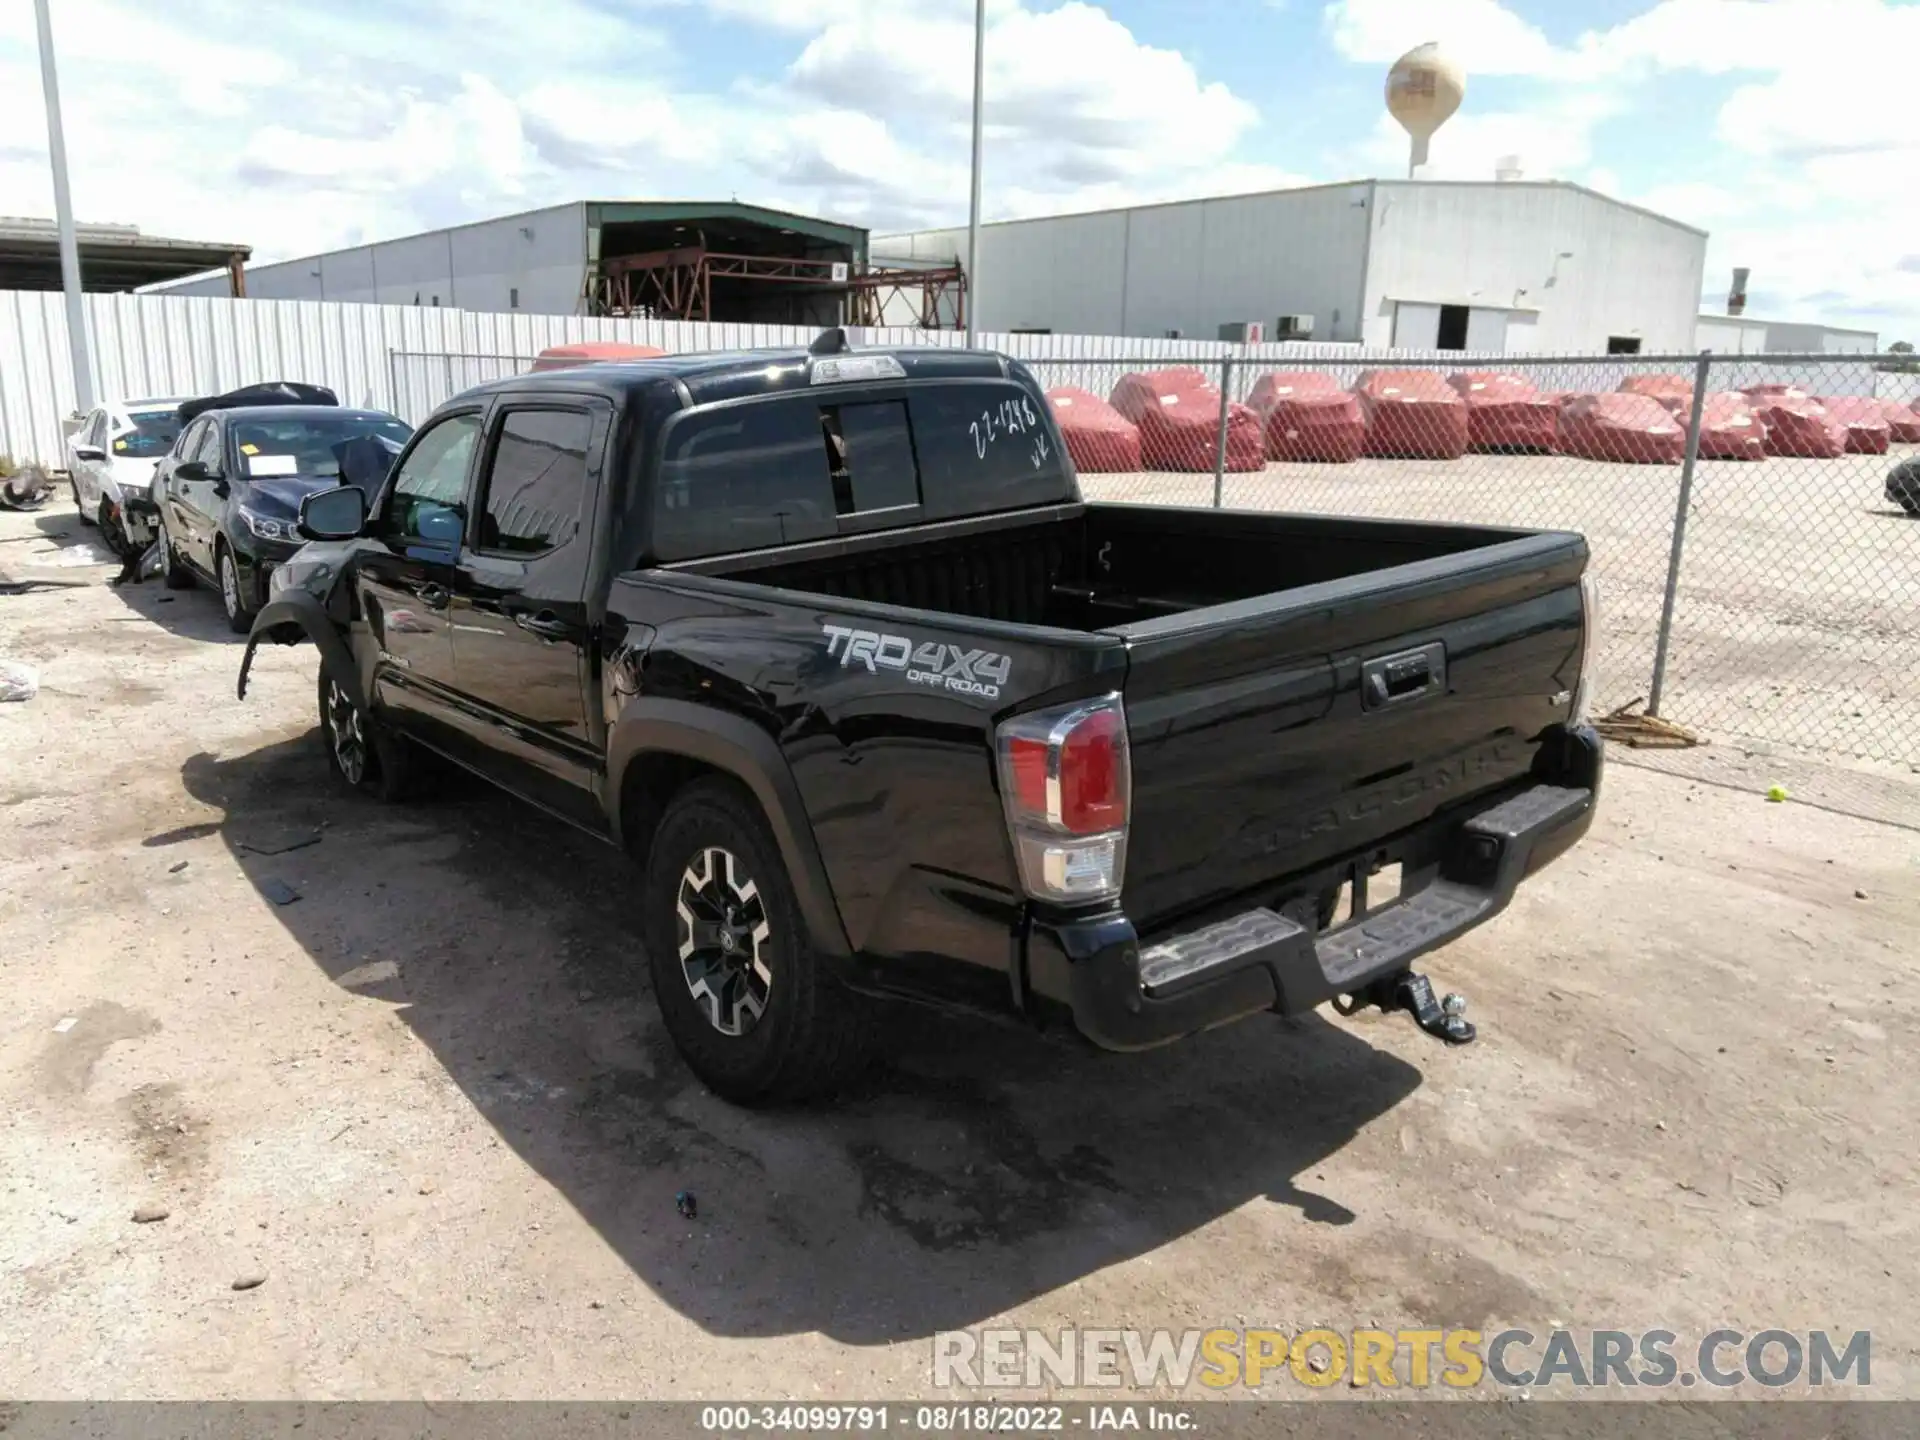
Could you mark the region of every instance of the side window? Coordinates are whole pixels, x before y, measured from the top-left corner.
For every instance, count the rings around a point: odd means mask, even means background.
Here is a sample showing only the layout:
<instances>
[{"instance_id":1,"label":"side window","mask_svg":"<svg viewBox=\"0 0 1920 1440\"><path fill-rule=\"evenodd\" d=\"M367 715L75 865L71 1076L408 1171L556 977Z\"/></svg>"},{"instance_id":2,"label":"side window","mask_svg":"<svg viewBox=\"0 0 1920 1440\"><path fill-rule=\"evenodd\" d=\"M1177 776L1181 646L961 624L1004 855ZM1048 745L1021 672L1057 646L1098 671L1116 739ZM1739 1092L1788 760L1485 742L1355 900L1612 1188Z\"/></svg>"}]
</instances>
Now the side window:
<instances>
[{"instance_id":1,"label":"side window","mask_svg":"<svg viewBox=\"0 0 1920 1440\"><path fill-rule=\"evenodd\" d=\"M224 432L217 421L209 420L204 423L198 447L193 456L203 463L212 476L224 476L226 467L222 444Z\"/></svg>"},{"instance_id":2,"label":"side window","mask_svg":"<svg viewBox=\"0 0 1920 1440\"><path fill-rule=\"evenodd\" d=\"M653 548L659 560L680 560L827 537L837 533L836 507L820 410L812 397L754 402L691 414L673 426L667 436L654 503Z\"/></svg>"},{"instance_id":3,"label":"side window","mask_svg":"<svg viewBox=\"0 0 1920 1440\"><path fill-rule=\"evenodd\" d=\"M465 527L465 483L470 461L480 433L481 417L477 414L459 414L443 420L424 431L391 480L377 532L388 539L454 547L460 543Z\"/></svg>"},{"instance_id":4,"label":"side window","mask_svg":"<svg viewBox=\"0 0 1920 1440\"><path fill-rule=\"evenodd\" d=\"M587 453L592 433L593 415L578 411L528 409L508 411L500 424L485 489L485 502L474 541L475 549L513 556L534 556L565 545L577 531L587 487Z\"/></svg>"},{"instance_id":5,"label":"side window","mask_svg":"<svg viewBox=\"0 0 1920 1440\"><path fill-rule=\"evenodd\" d=\"M105 448L108 428L106 412L97 408L91 415L83 440L85 444L98 448Z\"/></svg>"},{"instance_id":6,"label":"side window","mask_svg":"<svg viewBox=\"0 0 1920 1440\"><path fill-rule=\"evenodd\" d=\"M203 420L195 420L185 427L176 439L171 453L176 463L196 458L199 443L208 423Z\"/></svg>"}]
</instances>

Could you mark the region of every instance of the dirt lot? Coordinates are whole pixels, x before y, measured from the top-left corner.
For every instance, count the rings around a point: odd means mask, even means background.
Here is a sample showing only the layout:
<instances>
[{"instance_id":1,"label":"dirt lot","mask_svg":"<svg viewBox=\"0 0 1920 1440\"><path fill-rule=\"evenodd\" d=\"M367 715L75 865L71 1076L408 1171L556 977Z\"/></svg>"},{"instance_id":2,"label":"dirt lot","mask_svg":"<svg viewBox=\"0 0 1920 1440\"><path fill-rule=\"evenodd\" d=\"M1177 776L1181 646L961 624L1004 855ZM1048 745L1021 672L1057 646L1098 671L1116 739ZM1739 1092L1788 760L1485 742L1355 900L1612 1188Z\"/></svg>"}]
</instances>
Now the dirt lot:
<instances>
[{"instance_id":1,"label":"dirt lot","mask_svg":"<svg viewBox=\"0 0 1920 1440\"><path fill-rule=\"evenodd\" d=\"M1663 714L1706 731L1920 767L1920 575L1920 525L1884 497L1885 473L1916 447L1897 445L1889 456L1701 462L1696 471ZM1269 464L1262 473L1225 476L1225 505L1575 530L1590 537L1604 602L1600 669L1601 699L1608 707L1647 697L1669 560L1680 467L1599 463L1568 456L1469 455L1455 462L1366 460L1350 465ZM1090 494L1133 502L1211 504L1214 477L1158 473L1082 477Z\"/></svg>"},{"instance_id":2,"label":"dirt lot","mask_svg":"<svg viewBox=\"0 0 1920 1440\"><path fill-rule=\"evenodd\" d=\"M652 1019L622 858L473 785L396 810L332 794L313 730L312 652L268 653L249 701L232 698L238 656L209 594L109 588L99 567L41 568L81 534L65 509L0 517L0 571L83 583L0 596L0 655L40 667L40 695L0 709L0 946L12 999L0 1026L0 1394L22 1397L898 1397L928 1392L931 1334L999 1319L1018 1326L1411 1325L1872 1329L1874 1392L1920 1398L1920 1293L1913 1284L1920 1131L1920 813L1902 780L1863 776L1898 824L1875 823L1719 782L1615 765L1595 833L1492 924L1434 960L1435 980L1470 994L1481 1043L1449 1052L1397 1017L1253 1020L1149 1056L1113 1057L956 1019L904 1017L886 1064L837 1111L749 1116L692 1086ZM261 891L277 879L301 897L277 907ZM277 849L304 825L320 842Z\"/></svg>"}]
</instances>

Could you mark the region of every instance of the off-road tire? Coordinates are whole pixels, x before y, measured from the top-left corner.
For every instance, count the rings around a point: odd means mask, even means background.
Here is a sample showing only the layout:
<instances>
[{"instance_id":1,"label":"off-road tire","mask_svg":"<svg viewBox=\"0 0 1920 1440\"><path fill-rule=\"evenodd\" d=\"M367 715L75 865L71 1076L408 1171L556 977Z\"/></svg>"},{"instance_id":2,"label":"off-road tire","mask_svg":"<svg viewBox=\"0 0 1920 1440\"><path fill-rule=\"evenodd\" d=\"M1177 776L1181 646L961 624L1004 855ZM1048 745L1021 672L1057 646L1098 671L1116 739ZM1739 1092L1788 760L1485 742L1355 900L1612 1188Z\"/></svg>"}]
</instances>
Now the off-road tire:
<instances>
[{"instance_id":1,"label":"off-road tire","mask_svg":"<svg viewBox=\"0 0 1920 1440\"><path fill-rule=\"evenodd\" d=\"M838 982L813 946L779 850L756 803L736 782L705 778L687 785L669 802L649 845L643 888L645 937L656 1000L668 1034L694 1074L723 1099L746 1106L792 1103L826 1096L856 1077L870 1058L873 1029L870 1003ZM725 1033L691 987L680 949L690 934L679 916L683 883L710 850L732 855L738 880L758 893L755 917L763 917L768 932L756 950L770 973L762 1012L738 1034Z\"/></svg>"}]
</instances>

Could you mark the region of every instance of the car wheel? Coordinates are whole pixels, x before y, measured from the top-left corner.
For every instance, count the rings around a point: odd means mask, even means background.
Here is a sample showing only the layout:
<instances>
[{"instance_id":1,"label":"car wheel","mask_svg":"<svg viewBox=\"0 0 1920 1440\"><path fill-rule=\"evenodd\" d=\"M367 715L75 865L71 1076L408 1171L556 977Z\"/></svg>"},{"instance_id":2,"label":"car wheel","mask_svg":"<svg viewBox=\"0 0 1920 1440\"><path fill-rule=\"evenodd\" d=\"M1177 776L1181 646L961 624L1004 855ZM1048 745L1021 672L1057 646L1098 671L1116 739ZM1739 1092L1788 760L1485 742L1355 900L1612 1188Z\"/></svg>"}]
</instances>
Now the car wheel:
<instances>
[{"instance_id":1,"label":"car wheel","mask_svg":"<svg viewBox=\"0 0 1920 1440\"><path fill-rule=\"evenodd\" d=\"M230 549L223 545L217 551L216 567L222 600L229 629L237 634L248 634L256 612L247 606L242 596L237 567Z\"/></svg>"},{"instance_id":2,"label":"car wheel","mask_svg":"<svg viewBox=\"0 0 1920 1440\"><path fill-rule=\"evenodd\" d=\"M192 574L179 560L172 544L170 534L166 526L163 510L155 523L157 541L163 566L162 576L165 587L174 590L182 590L192 588L195 582Z\"/></svg>"},{"instance_id":3,"label":"car wheel","mask_svg":"<svg viewBox=\"0 0 1920 1440\"><path fill-rule=\"evenodd\" d=\"M330 773L343 788L395 803L409 794L415 769L413 753L405 741L389 735L323 664L318 683L320 733Z\"/></svg>"},{"instance_id":4,"label":"car wheel","mask_svg":"<svg viewBox=\"0 0 1920 1440\"><path fill-rule=\"evenodd\" d=\"M868 1004L833 977L811 944L777 846L752 798L729 781L704 779L682 789L669 804L649 848L644 889L645 935L657 1005L673 1043L696 1076L720 1096L743 1106L796 1101L828 1094L855 1076L868 1058L872 1031Z\"/></svg>"}]
</instances>

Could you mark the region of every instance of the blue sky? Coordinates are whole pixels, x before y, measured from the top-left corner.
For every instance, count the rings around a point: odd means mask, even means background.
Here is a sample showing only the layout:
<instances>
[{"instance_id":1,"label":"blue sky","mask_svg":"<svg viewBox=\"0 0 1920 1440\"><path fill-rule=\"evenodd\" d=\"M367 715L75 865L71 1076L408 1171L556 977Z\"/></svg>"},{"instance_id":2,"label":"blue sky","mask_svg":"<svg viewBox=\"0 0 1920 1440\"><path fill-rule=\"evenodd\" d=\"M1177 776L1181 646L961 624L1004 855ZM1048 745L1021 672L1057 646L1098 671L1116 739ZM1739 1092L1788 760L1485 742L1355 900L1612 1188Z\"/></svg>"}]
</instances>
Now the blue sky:
<instances>
[{"instance_id":1,"label":"blue sky","mask_svg":"<svg viewBox=\"0 0 1920 1440\"><path fill-rule=\"evenodd\" d=\"M244 0L53 0L77 210L83 219L138 223L151 232L247 242L271 259L582 197L727 195L854 220L881 230L960 222L965 213L971 0L451 0L360 0L264 5ZM987 213L1007 217L1401 172L1406 141L1382 113L1382 83L1390 59L1416 42L1438 39L1469 73L1466 105L1433 142L1433 176L1486 178L1501 155L1517 154L1528 177L1574 180L1711 230L1706 292L1717 299L1735 263L1753 268L1752 313L1878 326L1883 340L1920 338L1920 148L1906 102L1920 41L1920 2L1907 0L990 0ZM37 104L23 104L0 144L0 212L46 215L51 204ZM19 99L39 96L29 5L0 11L0 86Z\"/></svg>"}]
</instances>

